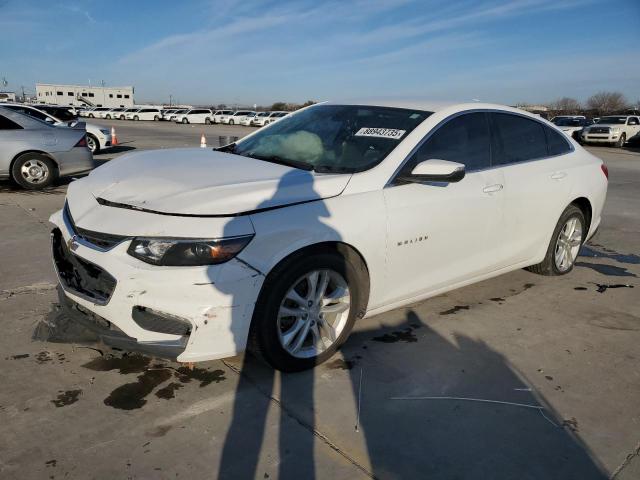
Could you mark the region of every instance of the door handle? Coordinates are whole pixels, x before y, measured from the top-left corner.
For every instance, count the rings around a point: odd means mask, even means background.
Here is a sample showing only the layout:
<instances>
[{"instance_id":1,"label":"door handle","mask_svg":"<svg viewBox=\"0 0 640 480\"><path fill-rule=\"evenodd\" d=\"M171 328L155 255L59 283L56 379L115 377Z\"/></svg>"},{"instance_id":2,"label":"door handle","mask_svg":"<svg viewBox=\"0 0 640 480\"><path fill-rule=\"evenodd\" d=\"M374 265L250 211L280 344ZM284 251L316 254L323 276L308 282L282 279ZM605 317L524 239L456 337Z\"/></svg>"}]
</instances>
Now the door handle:
<instances>
[{"instance_id":1,"label":"door handle","mask_svg":"<svg viewBox=\"0 0 640 480\"><path fill-rule=\"evenodd\" d=\"M503 189L503 185L501 184L496 184L485 187L483 190L484 193L494 193L499 191Z\"/></svg>"},{"instance_id":2,"label":"door handle","mask_svg":"<svg viewBox=\"0 0 640 480\"><path fill-rule=\"evenodd\" d=\"M560 180L566 177L568 173L564 172L556 172L551 175L551 179L558 180Z\"/></svg>"}]
</instances>

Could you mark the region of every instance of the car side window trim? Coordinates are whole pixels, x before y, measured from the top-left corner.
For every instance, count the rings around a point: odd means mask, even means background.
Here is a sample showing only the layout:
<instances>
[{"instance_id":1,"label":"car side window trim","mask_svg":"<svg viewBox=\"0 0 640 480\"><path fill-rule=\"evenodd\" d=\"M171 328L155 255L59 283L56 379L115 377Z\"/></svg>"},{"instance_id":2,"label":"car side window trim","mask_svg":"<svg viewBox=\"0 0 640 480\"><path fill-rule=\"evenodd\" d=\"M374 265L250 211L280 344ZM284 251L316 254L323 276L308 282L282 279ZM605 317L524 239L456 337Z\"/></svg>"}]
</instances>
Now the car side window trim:
<instances>
[{"instance_id":1,"label":"car side window trim","mask_svg":"<svg viewBox=\"0 0 640 480\"><path fill-rule=\"evenodd\" d=\"M535 118L520 113L503 110L493 109L471 109L466 111L457 112L444 119L434 126L414 147L408 154L391 176L383 188L397 186L395 182L398 176L408 162L419 149L443 126L450 121L462 115L473 113L504 113L522 117L537 122L544 128L550 128L549 126ZM575 151L575 147L568 140L563 138L569 147L568 151L558 155L548 155L534 158L518 162L514 162L497 165L493 165L493 150L491 150L491 165L485 168L470 170L467 173L473 173L527 163L557 157L571 153ZM491 120L487 119L489 126L489 133L491 138L493 138L494 130ZM493 149L493 141L491 141L491 149Z\"/></svg>"}]
</instances>

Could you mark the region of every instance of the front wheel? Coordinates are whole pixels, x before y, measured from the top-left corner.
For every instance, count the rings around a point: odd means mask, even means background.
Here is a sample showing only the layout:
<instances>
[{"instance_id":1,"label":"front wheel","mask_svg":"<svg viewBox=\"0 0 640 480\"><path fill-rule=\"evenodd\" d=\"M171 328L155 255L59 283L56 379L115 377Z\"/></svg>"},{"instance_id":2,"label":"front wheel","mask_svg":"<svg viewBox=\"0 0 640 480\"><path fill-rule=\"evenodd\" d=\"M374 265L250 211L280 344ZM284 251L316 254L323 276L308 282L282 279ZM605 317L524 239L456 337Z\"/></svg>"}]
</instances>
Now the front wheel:
<instances>
[{"instance_id":1,"label":"front wheel","mask_svg":"<svg viewBox=\"0 0 640 480\"><path fill-rule=\"evenodd\" d=\"M17 158L14 163L11 170L13 180L22 187L29 190L37 190L45 188L52 184L55 179L57 172L53 161L45 155L36 153L26 153Z\"/></svg>"},{"instance_id":2,"label":"front wheel","mask_svg":"<svg viewBox=\"0 0 640 480\"><path fill-rule=\"evenodd\" d=\"M617 148L622 148L624 145L626 141L626 134L624 133L623 132L617 142L615 142L614 146Z\"/></svg>"},{"instance_id":3,"label":"front wheel","mask_svg":"<svg viewBox=\"0 0 640 480\"><path fill-rule=\"evenodd\" d=\"M234 120L229 120L229 125L234 125Z\"/></svg>"},{"instance_id":4,"label":"front wheel","mask_svg":"<svg viewBox=\"0 0 640 480\"><path fill-rule=\"evenodd\" d=\"M185 118L183 118L182 121L183 124L187 124L188 122L189 121Z\"/></svg>"},{"instance_id":5,"label":"front wheel","mask_svg":"<svg viewBox=\"0 0 640 480\"><path fill-rule=\"evenodd\" d=\"M134 122L135 121L138 121L139 119L139 118L137 115L133 117Z\"/></svg>"},{"instance_id":6,"label":"front wheel","mask_svg":"<svg viewBox=\"0 0 640 480\"><path fill-rule=\"evenodd\" d=\"M527 269L537 274L552 276L568 274L573 268L580 249L585 239L587 232L585 217L582 211L574 205L570 205L562 214L555 228L547 251L544 260L539 264L529 267Z\"/></svg>"},{"instance_id":7,"label":"front wheel","mask_svg":"<svg viewBox=\"0 0 640 480\"><path fill-rule=\"evenodd\" d=\"M287 372L299 371L311 368L331 357L348 336L356 319L364 315L368 296L368 274L360 261L355 261L337 253L323 253L296 257L275 268L265 282L254 313L249 342L250 350L274 368Z\"/></svg>"},{"instance_id":8,"label":"front wheel","mask_svg":"<svg viewBox=\"0 0 640 480\"><path fill-rule=\"evenodd\" d=\"M100 145L98 140L95 136L91 134L87 134L87 145L91 151L94 155L100 152Z\"/></svg>"}]
</instances>

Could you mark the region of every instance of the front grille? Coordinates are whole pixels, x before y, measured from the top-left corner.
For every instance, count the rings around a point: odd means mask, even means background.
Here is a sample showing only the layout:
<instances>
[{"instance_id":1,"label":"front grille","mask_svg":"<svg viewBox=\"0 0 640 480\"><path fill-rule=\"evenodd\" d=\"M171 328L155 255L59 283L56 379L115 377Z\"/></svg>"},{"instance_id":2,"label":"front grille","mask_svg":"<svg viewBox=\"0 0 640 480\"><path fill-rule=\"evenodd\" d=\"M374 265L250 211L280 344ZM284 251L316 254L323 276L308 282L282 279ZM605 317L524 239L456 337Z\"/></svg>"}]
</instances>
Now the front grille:
<instances>
[{"instance_id":1,"label":"front grille","mask_svg":"<svg viewBox=\"0 0 640 480\"><path fill-rule=\"evenodd\" d=\"M57 228L51 233L53 258L59 278L64 287L82 297L98 304L105 304L109 301L117 283L114 277L100 267L73 254L69 249L63 239L61 231Z\"/></svg>"},{"instance_id":2,"label":"front grille","mask_svg":"<svg viewBox=\"0 0 640 480\"><path fill-rule=\"evenodd\" d=\"M609 127L591 127L588 133L591 134L608 134L611 132L610 131Z\"/></svg>"},{"instance_id":3,"label":"front grille","mask_svg":"<svg viewBox=\"0 0 640 480\"><path fill-rule=\"evenodd\" d=\"M111 248L130 237L125 236L96 232L80 228L75 224L67 203L65 205L63 213L66 222L71 229L73 234L75 234L79 239L96 246L104 250L112 249Z\"/></svg>"}]
</instances>

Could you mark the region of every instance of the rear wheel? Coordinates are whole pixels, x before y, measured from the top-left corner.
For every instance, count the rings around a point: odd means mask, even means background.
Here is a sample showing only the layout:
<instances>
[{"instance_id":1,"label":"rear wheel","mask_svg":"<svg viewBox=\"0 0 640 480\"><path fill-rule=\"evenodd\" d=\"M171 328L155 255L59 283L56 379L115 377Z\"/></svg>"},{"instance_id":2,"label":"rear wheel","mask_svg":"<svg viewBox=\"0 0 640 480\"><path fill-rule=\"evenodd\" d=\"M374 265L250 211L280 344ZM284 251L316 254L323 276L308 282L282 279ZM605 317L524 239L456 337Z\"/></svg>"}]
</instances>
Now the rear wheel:
<instances>
[{"instance_id":1,"label":"rear wheel","mask_svg":"<svg viewBox=\"0 0 640 480\"><path fill-rule=\"evenodd\" d=\"M13 180L23 188L31 190L36 190L45 188L52 184L57 174L56 167L52 160L43 154L35 153L27 153L18 157L13 164L11 172Z\"/></svg>"},{"instance_id":2,"label":"rear wheel","mask_svg":"<svg viewBox=\"0 0 640 480\"><path fill-rule=\"evenodd\" d=\"M157 115L154 116L154 121L159 121L159 116Z\"/></svg>"},{"instance_id":3,"label":"rear wheel","mask_svg":"<svg viewBox=\"0 0 640 480\"><path fill-rule=\"evenodd\" d=\"M584 215L582 211L574 205L570 205L562 214L557 224L553 234L544 259L541 263L527 268L532 272L550 276L568 274L573 268L580 249L587 233L587 229Z\"/></svg>"},{"instance_id":4,"label":"rear wheel","mask_svg":"<svg viewBox=\"0 0 640 480\"><path fill-rule=\"evenodd\" d=\"M614 146L617 148L622 148L624 145L626 141L626 134L624 133L623 132L617 142L615 142Z\"/></svg>"},{"instance_id":5,"label":"rear wheel","mask_svg":"<svg viewBox=\"0 0 640 480\"><path fill-rule=\"evenodd\" d=\"M331 357L348 336L356 319L365 313L368 291L368 274L360 261L354 262L337 253L321 253L292 259L277 267L268 277L263 288L254 313L249 342L249 348L259 357L278 370L289 372L305 370L323 362Z\"/></svg>"},{"instance_id":6,"label":"rear wheel","mask_svg":"<svg viewBox=\"0 0 640 480\"><path fill-rule=\"evenodd\" d=\"M94 155L100 152L100 145L98 140L95 136L91 134L87 134L87 145L91 151Z\"/></svg>"},{"instance_id":7,"label":"rear wheel","mask_svg":"<svg viewBox=\"0 0 640 480\"><path fill-rule=\"evenodd\" d=\"M210 125L212 123L210 119L208 118L205 119L205 124Z\"/></svg>"}]
</instances>

